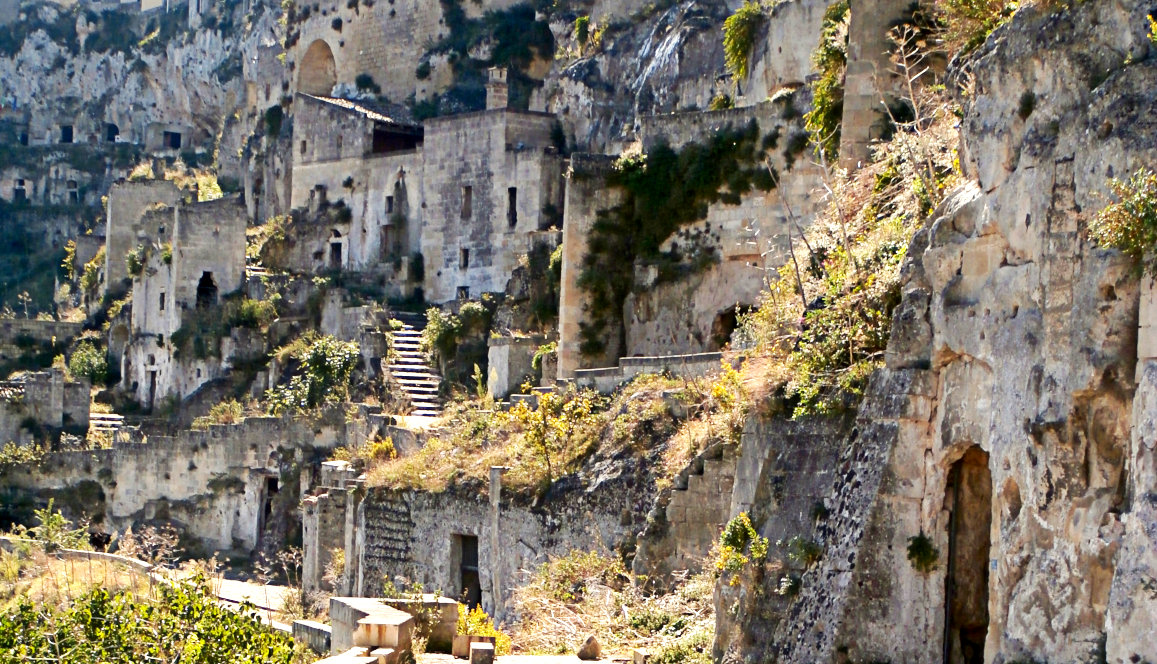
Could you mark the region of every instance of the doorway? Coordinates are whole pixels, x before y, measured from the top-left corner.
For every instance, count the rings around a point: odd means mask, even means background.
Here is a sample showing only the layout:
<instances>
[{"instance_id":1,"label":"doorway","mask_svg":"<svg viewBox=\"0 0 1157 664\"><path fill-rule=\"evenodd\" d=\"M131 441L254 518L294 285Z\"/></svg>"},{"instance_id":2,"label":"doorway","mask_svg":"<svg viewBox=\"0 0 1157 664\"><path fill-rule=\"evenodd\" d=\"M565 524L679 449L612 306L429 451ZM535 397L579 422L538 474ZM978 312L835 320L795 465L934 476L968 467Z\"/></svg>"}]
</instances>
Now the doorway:
<instances>
[{"instance_id":1,"label":"doorway","mask_svg":"<svg viewBox=\"0 0 1157 664\"><path fill-rule=\"evenodd\" d=\"M197 286L196 299L196 309L204 309L216 305L218 293L218 288L213 278L212 272L205 271L202 275Z\"/></svg>"},{"instance_id":2,"label":"doorway","mask_svg":"<svg viewBox=\"0 0 1157 664\"><path fill-rule=\"evenodd\" d=\"M946 576L944 662L948 664L983 664L989 618L988 601L992 487L987 453L973 445L949 470L945 498L945 508L949 510L947 572Z\"/></svg>"},{"instance_id":3,"label":"doorway","mask_svg":"<svg viewBox=\"0 0 1157 664\"><path fill-rule=\"evenodd\" d=\"M461 594L460 599L469 610L481 605L481 591L479 571L478 537L470 535L453 535L452 540L452 557L457 569L456 585Z\"/></svg>"}]
</instances>

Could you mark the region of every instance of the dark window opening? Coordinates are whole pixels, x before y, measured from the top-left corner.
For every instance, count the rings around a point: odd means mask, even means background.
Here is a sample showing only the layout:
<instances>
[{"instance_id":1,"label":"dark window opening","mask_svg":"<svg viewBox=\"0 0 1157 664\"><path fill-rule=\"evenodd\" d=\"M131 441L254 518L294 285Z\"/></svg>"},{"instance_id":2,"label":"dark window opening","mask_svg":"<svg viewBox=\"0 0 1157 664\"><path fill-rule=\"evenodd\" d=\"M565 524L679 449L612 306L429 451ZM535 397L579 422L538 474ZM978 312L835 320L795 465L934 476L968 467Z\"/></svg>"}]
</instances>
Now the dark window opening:
<instances>
[{"instance_id":1,"label":"dark window opening","mask_svg":"<svg viewBox=\"0 0 1157 664\"><path fill-rule=\"evenodd\" d=\"M69 180L67 183L67 190L69 202L73 204L79 203L79 194L77 181Z\"/></svg>"},{"instance_id":2,"label":"dark window opening","mask_svg":"<svg viewBox=\"0 0 1157 664\"><path fill-rule=\"evenodd\" d=\"M14 189L13 200L18 202L27 200L27 195L25 185L25 180L21 179L17 179Z\"/></svg>"},{"instance_id":3,"label":"dark window opening","mask_svg":"<svg viewBox=\"0 0 1157 664\"><path fill-rule=\"evenodd\" d=\"M386 213L391 215L394 211L394 196L387 196L386 201Z\"/></svg>"},{"instance_id":4,"label":"dark window opening","mask_svg":"<svg viewBox=\"0 0 1157 664\"><path fill-rule=\"evenodd\" d=\"M470 295L470 288L467 286L461 286L457 288L456 298L460 300L465 300L469 299Z\"/></svg>"},{"instance_id":5,"label":"dark window opening","mask_svg":"<svg viewBox=\"0 0 1157 664\"><path fill-rule=\"evenodd\" d=\"M116 139L119 137L120 133L119 127L115 124L109 123L106 127L106 142L116 142Z\"/></svg>"},{"instance_id":6,"label":"dark window opening","mask_svg":"<svg viewBox=\"0 0 1157 664\"><path fill-rule=\"evenodd\" d=\"M508 190L508 210L507 215L509 227L512 229L517 225L517 188L511 186Z\"/></svg>"},{"instance_id":7,"label":"dark window opening","mask_svg":"<svg viewBox=\"0 0 1157 664\"><path fill-rule=\"evenodd\" d=\"M401 151L414 150L421 144L420 136L390 130L381 126L376 126L373 130L371 140L371 154L382 154Z\"/></svg>"},{"instance_id":8,"label":"dark window opening","mask_svg":"<svg viewBox=\"0 0 1157 664\"><path fill-rule=\"evenodd\" d=\"M466 221L472 217L472 186L464 186L462 192L461 218Z\"/></svg>"},{"instance_id":9,"label":"dark window opening","mask_svg":"<svg viewBox=\"0 0 1157 664\"><path fill-rule=\"evenodd\" d=\"M60 142L66 144L73 143L73 127L70 125L62 125L60 128Z\"/></svg>"},{"instance_id":10,"label":"dark window opening","mask_svg":"<svg viewBox=\"0 0 1157 664\"><path fill-rule=\"evenodd\" d=\"M165 293L159 293L159 311L165 311Z\"/></svg>"},{"instance_id":11,"label":"dark window opening","mask_svg":"<svg viewBox=\"0 0 1157 664\"><path fill-rule=\"evenodd\" d=\"M305 140L300 141L300 152L301 156L306 154L307 144Z\"/></svg>"},{"instance_id":12,"label":"dark window opening","mask_svg":"<svg viewBox=\"0 0 1157 664\"><path fill-rule=\"evenodd\" d=\"M481 590L479 568L479 558L478 537L469 535L454 535L451 542L452 556L457 564L457 579L454 579L460 594L459 598L468 608L473 609L481 604Z\"/></svg>"},{"instance_id":13,"label":"dark window opening","mask_svg":"<svg viewBox=\"0 0 1157 664\"><path fill-rule=\"evenodd\" d=\"M330 244L330 267L335 268L342 268L342 246L340 233L336 230L332 231L332 236Z\"/></svg>"},{"instance_id":14,"label":"dark window opening","mask_svg":"<svg viewBox=\"0 0 1157 664\"><path fill-rule=\"evenodd\" d=\"M343 145L343 136L339 134L336 138L336 147L338 152L339 158L340 156Z\"/></svg>"},{"instance_id":15,"label":"dark window opening","mask_svg":"<svg viewBox=\"0 0 1157 664\"><path fill-rule=\"evenodd\" d=\"M469 266L469 249L464 248L460 250L460 256L459 269L467 269Z\"/></svg>"},{"instance_id":16,"label":"dark window opening","mask_svg":"<svg viewBox=\"0 0 1157 664\"><path fill-rule=\"evenodd\" d=\"M214 280L211 272L205 271L202 275L198 284L196 294L196 309L202 309L207 308L216 304L218 295L218 288Z\"/></svg>"},{"instance_id":17,"label":"dark window opening","mask_svg":"<svg viewBox=\"0 0 1157 664\"><path fill-rule=\"evenodd\" d=\"M19 141L20 145L25 146L29 145L29 136L27 132L22 132L19 136Z\"/></svg>"},{"instance_id":18,"label":"dark window opening","mask_svg":"<svg viewBox=\"0 0 1157 664\"><path fill-rule=\"evenodd\" d=\"M182 146L182 136L179 132L163 131L163 147L169 149L180 149Z\"/></svg>"},{"instance_id":19,"label":"dark window opening","mask_svg":"<svg viewBox=\"0 0 1157 664\"><path fill-rule=\"evenodd\" d=\"M265 483L265 498L263 512L263 523L268 523L272 513L272 508L273 498L277 495L279 488L278 479L275 477L267 477Z\"/></svg>"}]
</instances>

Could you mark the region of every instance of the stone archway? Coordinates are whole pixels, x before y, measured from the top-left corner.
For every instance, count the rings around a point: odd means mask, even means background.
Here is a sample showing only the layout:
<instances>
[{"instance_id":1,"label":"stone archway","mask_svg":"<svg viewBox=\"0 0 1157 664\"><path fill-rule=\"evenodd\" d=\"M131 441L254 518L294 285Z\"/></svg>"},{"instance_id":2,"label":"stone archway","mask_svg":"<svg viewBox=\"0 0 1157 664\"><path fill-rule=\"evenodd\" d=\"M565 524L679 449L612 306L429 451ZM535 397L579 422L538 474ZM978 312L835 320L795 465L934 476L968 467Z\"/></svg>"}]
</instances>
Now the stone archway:
<instances>
[{"instance_id":1,"label":"stone archway","mask_svg":"<svg viewBox=\"0 0 1157 664\"><path fill-rule=\"evenodd\" d=\"M948 664L983 664L985 642L989 625L988 600L992 507L992 481L988 465L989 455L977 446L972 446L951 467L948 474L945 496L945 508L949 511L947 571L946 576L944 662Z\"/></svg>"},{"instance_id":2,"label":"stone archway","mask_svg":"<svg viewBox=\"0 0 1157 664\"><path fill-rule=\"evenodd\" d=\"M299 64L298 91L307 94L325 96L329 96L337 82L336 62L332 49L326 41L319 39L310 44Z\"/></svg>"}]
</instances>

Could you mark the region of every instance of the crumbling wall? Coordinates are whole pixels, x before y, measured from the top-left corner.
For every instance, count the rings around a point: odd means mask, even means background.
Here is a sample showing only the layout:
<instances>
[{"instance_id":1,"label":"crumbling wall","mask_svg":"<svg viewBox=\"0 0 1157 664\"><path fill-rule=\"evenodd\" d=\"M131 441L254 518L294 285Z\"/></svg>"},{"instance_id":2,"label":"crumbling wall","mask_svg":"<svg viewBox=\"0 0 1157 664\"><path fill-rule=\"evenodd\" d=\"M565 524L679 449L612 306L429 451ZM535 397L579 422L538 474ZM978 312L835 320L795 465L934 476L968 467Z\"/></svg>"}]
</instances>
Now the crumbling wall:
<instances>
[{"instance_id":1,"label":"crumbling wall","mask_svg":"<svg viewBox=\"0 0 1157 664\"><path fill-rule=\"evenodd\" d=\"M273 498L268 491L271 479L277 482L278 490L298 497L301 489L295 475L284 474L285 467L308 467L338 445L360 445L373 435L365 412L347 423L343 413L332 413L320 423L270 417L251 417L236 425L213 425L204 430L182 430L175 438L155 437L142 444L118 445L111 449L47 454L41 463L8 470L4 483L12 490L41 503L54 496L71 495L81 489L100 492L100 502L65 504L69 518L88 517L109 531L121 531L136 524L157 521L173 522L187 535L200 541L207 550L249 552L257 546L264 527L265 504Z\"/></svg>"},{"instance_id":2,"label":"crumbling wall","mask_svg":"<svg viewBox=\"0 0 1157 664\"><path fill-rule=\"evenodd\" d=\"M833 493L833 519L818 531L823 558L803 575L798 597L763 625L776 624L763 640L738 645L729 655L792 662L863 661L1140 661L1153 651L1142 625L1154 623L1154 607L1141 590L1157 575L1144 551L1152 538L1142 532L1149 504L1135 499L1152 483L1146 456L1149 345L1138 348L1139 284L1122 255L1095 247L1084 229L1089 214L1105 205L1108 178L1129 174L1157 157L1145 114L1153 99L1157 72L1146 35L1148 6L1132 2L1077 4L1065 9L1025 7L972 56L976 95L965 103L961 155L969 182L950 194L908 248L903 299L896 311L885 367L872 378Z\"/></svg>"},{"instance_id":3,"label":"crumbling wall","mask_svg":"<svg viewBox=\"0 0 1157 664\"><path fill-rule=\"evenodd\" d=\"M565 556L573 550L600 550L607 554L631 538L641 526L641 518L654 495L647 483L623 475L586 490L569 482L556 484L551 494L536 505L527 505L520 499L503 498L497 505L487 496L472 490L440 493L371 490L358 508L356 526L356 553L347 557L347 570L356 576L355 592L369 597L380 593L384 579L405 587L406 582L423 584L424 588L455 597L461 594L459 560L455 560L455 537L477 537L478 567L482 607L498 620L506 619L509 590L525 580L525 575L552 556Z\"/></svg>"},{"instance_id":4,"label":"crumbling wall","mask_svg":"<svg viewBox=\"0 0 1157 664\"><path fill-rule=\"evenodd\" d=\"M170 207L176 205L182 196L179 190L171 181L157 180L142 181L117 183L111 187L108 194L107 207L105 284L107 288L118 285L129 278L125 261L126 254L140 243L160 240L159 225L165 222L159 217L151 216L146 219L145 212L159 203ZM172 233L174 229L169 228L167 232Z\"/></svg>"}]
</instances>

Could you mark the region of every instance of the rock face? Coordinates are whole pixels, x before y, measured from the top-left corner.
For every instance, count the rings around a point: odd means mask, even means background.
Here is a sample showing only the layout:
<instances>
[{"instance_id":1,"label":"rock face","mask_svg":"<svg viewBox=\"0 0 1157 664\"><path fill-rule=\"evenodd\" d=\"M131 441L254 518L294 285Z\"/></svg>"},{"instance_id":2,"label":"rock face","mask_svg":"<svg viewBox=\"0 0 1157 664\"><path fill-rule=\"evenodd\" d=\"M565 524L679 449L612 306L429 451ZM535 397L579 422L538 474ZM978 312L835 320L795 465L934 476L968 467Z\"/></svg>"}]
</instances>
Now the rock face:
<instances>
[{"instance_id":1,"label":"rock face","mask_svg":"<svg viewBox=\"0 0 1157 664\"><path fill-rule=\"evenodd\" d=\"M1098 249L1087 237L1087 219L1107 203L1107 180L1155 163L1151 113L1157 70L1148 39L1147 4L1125 0L1055 10L1023 9L964 64L976 79L962 125L961 161L972 182L952 192L909 248L905 287L884 369L873 378L828 501L834 516L817 532L825 555L802 579L801 592L788 608L767 618L746 616L768 639L716 643L735 660L945 662L1125 662L1151 658L1157 609L1151 590L1156 570L1153 487L1154 353L1137 338L1142 287L1120 254ZM1142 330L1148 330L1148 305L1140 313Z\"/></svg>"}]
</instances>

